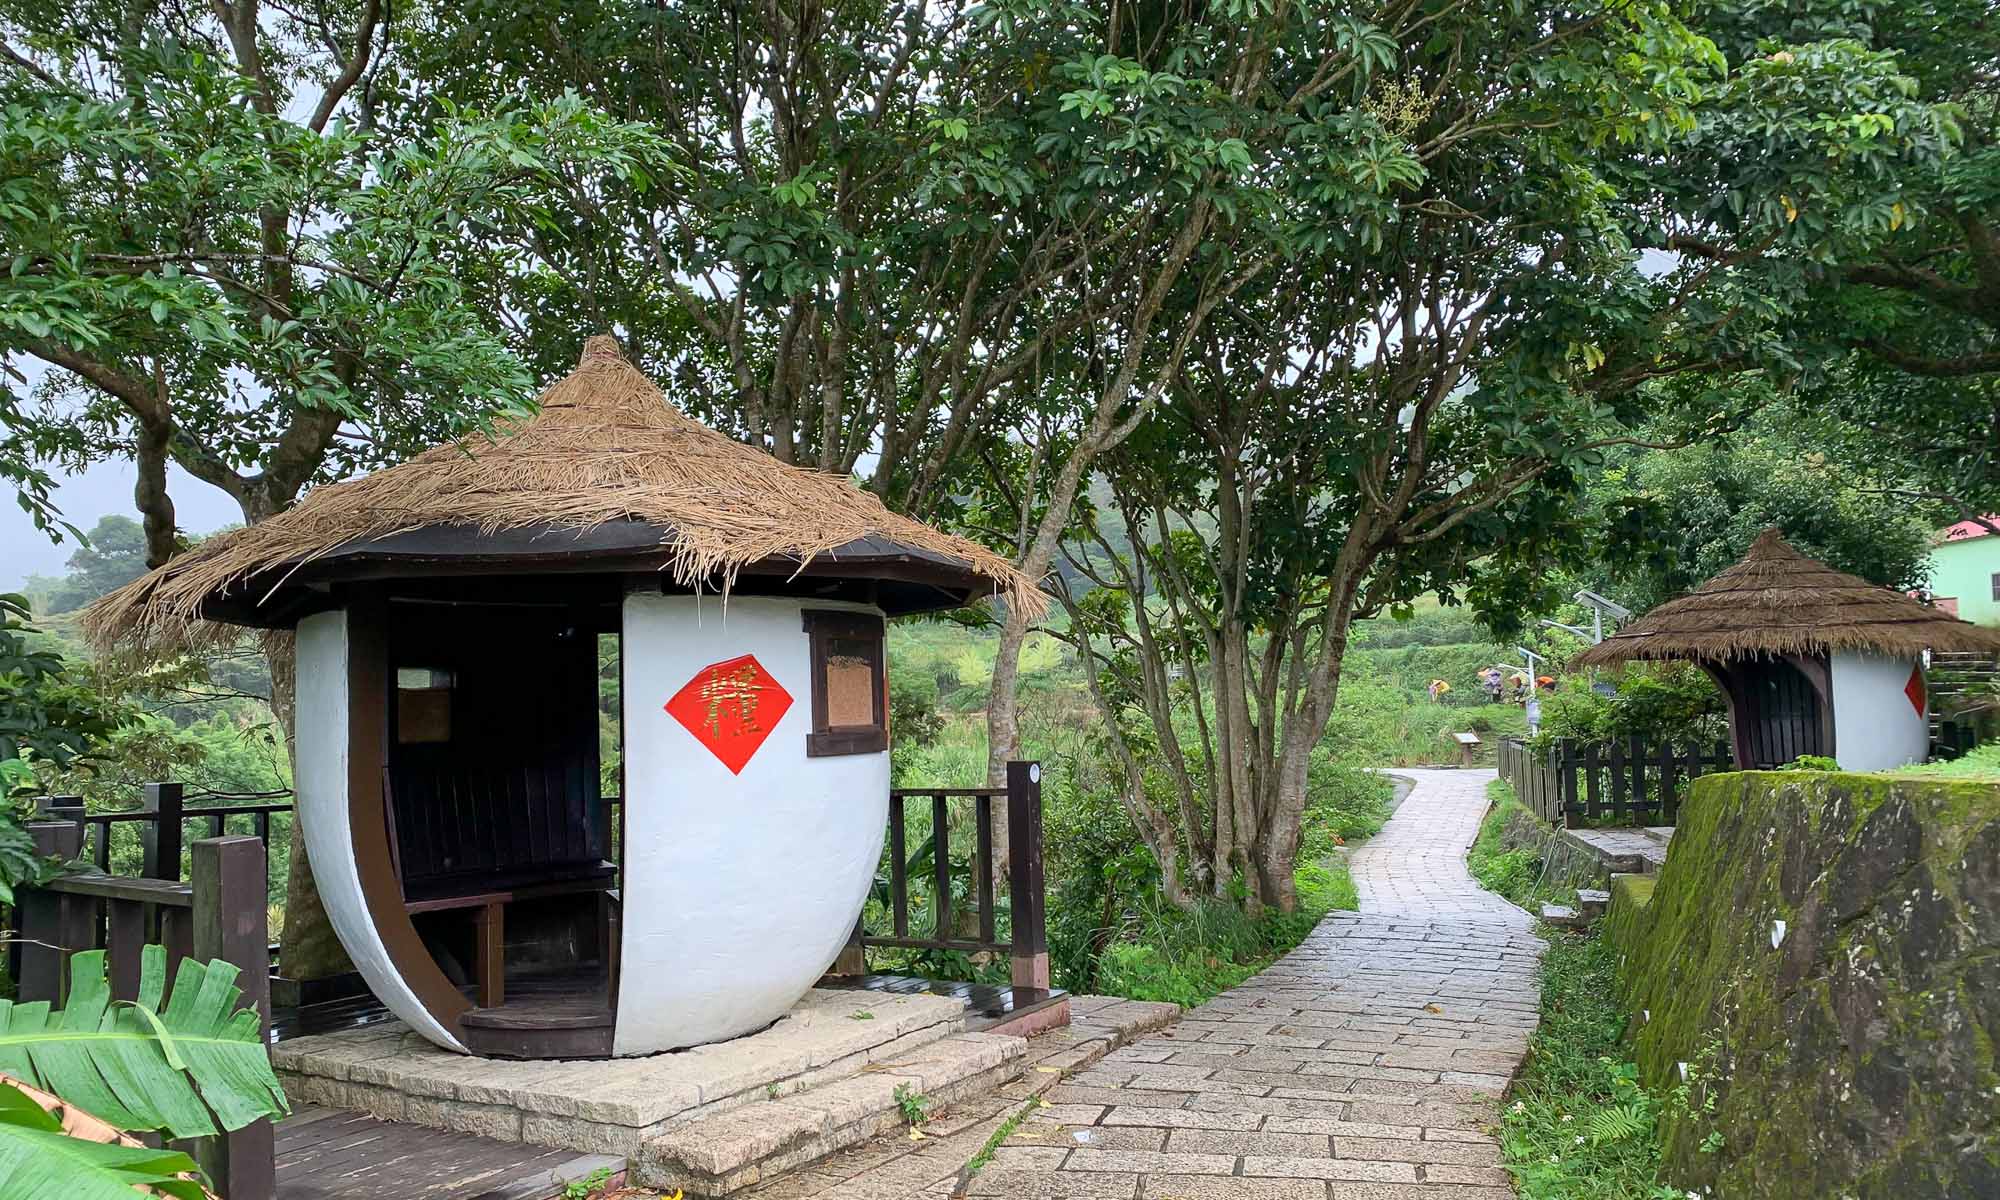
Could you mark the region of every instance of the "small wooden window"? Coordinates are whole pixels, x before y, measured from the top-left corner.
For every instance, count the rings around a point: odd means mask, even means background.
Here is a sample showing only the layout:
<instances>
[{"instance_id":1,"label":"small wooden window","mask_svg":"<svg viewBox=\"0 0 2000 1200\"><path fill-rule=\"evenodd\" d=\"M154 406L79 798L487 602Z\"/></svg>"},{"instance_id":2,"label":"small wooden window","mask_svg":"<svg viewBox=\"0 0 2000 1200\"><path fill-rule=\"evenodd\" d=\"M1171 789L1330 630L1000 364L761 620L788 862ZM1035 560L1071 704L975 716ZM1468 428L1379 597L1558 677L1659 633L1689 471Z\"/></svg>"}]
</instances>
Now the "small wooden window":
<instances>
[{"instance_id":1,"label":"small wooden window","mask_svg":"<svg viewBox=\"0 0 2000 1200\"><path fill-rule=\"evenodd\" d=\"M451 739L451 713L454 678L451 672L437 669L403 667L396 671L397 740L400 745L448 743Z\"/></svg>"},{"instance_id":2,"label":"small wooden window","mask_svg":"<svg viewBox=\"0 0 2000 1200\"><path fill-rule=\"evenodd\" d=\"M810 610L803 612L805 630L809 636L812 677L812 729L808 737L808 755L813 757L882 752L888 747L884 641L884 625L879 617L859 613Z\"/></svg>"},{"instance_id":3,"label":"small wooden window","mask_svg":"<svg viewBox=\"0 0 2000 1200\"><path fill-rule=\"evenodd\" d=\"M2000 573L1995 573L1991 577L1992 598L1996 601L2000 601Z\"/></svg>"}]
</instances>

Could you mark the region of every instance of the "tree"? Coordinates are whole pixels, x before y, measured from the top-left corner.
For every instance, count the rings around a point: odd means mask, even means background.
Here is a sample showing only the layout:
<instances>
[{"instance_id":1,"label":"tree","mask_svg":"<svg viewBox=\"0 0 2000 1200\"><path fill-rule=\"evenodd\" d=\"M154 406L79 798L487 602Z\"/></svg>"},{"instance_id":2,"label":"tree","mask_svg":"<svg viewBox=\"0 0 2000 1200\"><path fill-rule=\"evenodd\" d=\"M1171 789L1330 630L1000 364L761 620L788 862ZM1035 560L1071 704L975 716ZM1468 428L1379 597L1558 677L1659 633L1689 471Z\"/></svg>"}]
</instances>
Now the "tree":
<instances>
[{"instance_id":1,"label":"tree","mask_svg":"<svg viewBox=\"0 0 2000 1200\"><path fill-rule=\"evenodd\" d=\"M1054 568L1060 536L1093 461L1131 432L1215 307L1279 259L1290 231L1266 218L1272 195L1305 185L1310 169L1259 182L1243 138L1253 133L1274 149L1289 135L1284 120L1258 126L1270 16L1258 12L1240 40L1171 12L1136 21L1097 5L890 0L844 6L711 0L650 8L537 5L462 9L441 23L426 60L449 94L478 103L494 87L489 62L659 123L701 182L675 196L578 195L565 251L544 253L560 282L507 293L531 322L573 323L581 312L619 324L642 359L682 383L684 403L783 459L868 475L865 485L912 514L968 526L1002 544L1038 579ZM1018 751L1016 683L1027 615L1005 613L988 709L992 779ZM997 489L1033 500L1011 510L974 478L983 459L1002 474ZM1337 62L1297 100L1343 85L1347 71ZM1366 30L1332 24L1317 32L1356 41Z\"/></svg>"},{"instance_id":2,"label":"tree","mask_svg":"<svg viewBox=\"0 0 2000 1200\"><path fill-rule=\"evenodd\" d=\"M1974 0L1923 0L1910 4L1828 2L1800 4L1736 3L1708 9L1703 26L1735 68L1701 109L1699 129L1653 173L1671 214L1642 235L1642 242L1736 274L1767 312L1777 307L1794 355L1783 381L1846 430L1830 430L1829 447L1872 474L1894 465L1888 496L1954 506L1952 520L2000 511L2000 139L2000 95L1995 89L2000 33L1988 5Z\"/></svg>"},{"instance_id":3,"label":"tree","mask_svg":"<svg viewBox=\"0 0 2000 1200\"><path fill-rule=\"evenodd\" d=\"M1239 879L1259 904L1289 909L1309 756L1334 707L1352 622L1431 591L1467 599L1503 626L1548 590L1547 564L1630 532L1637 513L1611 512L1596 530L1580 514L1581 484L1613 448L1652 437L1647 410L1701 397L1691 382L1788 372L1798 355L1786 297L1745 265L1685 261L1661 274L1646 271L1634 250L1662 220L1656 164L1688 148L1712 95L1757 66L1727 63L1674 6L1641 4L1581 17L1497 8L1395 6L1344 41L1293 8L1274 10L1258 31L1266 121L1285 127L1285 139L1249 140L1256 179L1280 179L1304 141L1328 170L1276 195L1270 219L1296 234L1253 292L1226 299L1133 437L1102 460L1121 520L1149 532L1137 554L1076 557L1110 587L1069 605L1104 714L1124 738L1153 737L1179 794L1158 804L1141 785L1142 744L1127 754L1128 805L1171 878L1171 857L1185 855L1197 886L1225 895ZM1891 87L1894 63L1832 56L1807 66L1802 81L1841 102L1833 143L1859 165L1934 160L1949 152L1949 114ZM1174 712L1190 713L1191 745L1179 748ZM1313 90L1330 69L1344 86ZM1765 116L1801 119L1773 102Z\"/></svg>"},{"instance_id":4,"label":"tree","mask_svg":"<svg viewBox=\"0 0 2000 1200\"><path fill-rule=\"evenodd\" d=\"M137 522L123 515L111 514L101 518L85 537L84 543L68 558L68 572L49 593L47 612L62 613L77 609L143 574L147 568L147 551L144 532Z\"/></svg>"},{"instance_id":5,"label":"tree","mask_svg":"<svg viewBox=\"0 0 2000 1200\"><path fill-rule=\"evenodd\" d=\"M34 778L26 768L38 761L62 770L102 752L112 736L142 720L141 710L122 699L109 697L75 680L61 655L38 644L24 597L0 594L0 763L17 764L0 782L0 798Z\"/></svg>"},{"instance_id":6,"label":"tree","mask_svg":"<svg viewBox=\"0 0 2000 1200\"><path fill-rule=\"evenodd\" d=\"M1885 498L1882 478L1844 469L1819 441L1820 430L1809 414L1796 417L1779 404L1740 432L1708 443L1665 451L1639 450L1618 454L1590 484L1587 504L1594 513L1630 508L1648 528L1641 552L1621 554L1583 582L1639 612L1683 594L1740 560L1761 530L1777 525L1794 547L1836 568L1903 591L1923 586L1928 565L1931 533L1948 512L1939 506Z\"/></svg>"},{"instance_id":7,"label":"tree","mask_svg":"<svg viewBox=\"0 0 2000 1200\"><path fill-rule=\"evenodd\" d=\"M534 2L472 5L446 10L412 45L424 75L459 103L492 104L516 78L577 92L605 109L652 123L696 173L694 185L671 193L575 184L558 224L535 234L534 251L550 270L492 279L496 296L523 316L515 344L532 360L576 326L618 327L634 360L673 382L679 404L784 460L865 477L864 485L918 517L948 506L959 448L990 420L988 401L1028 367L1035 347L1080 327L1083 315L1057 299L1073 293L1082 258L1109 239L1105 207L1086 203L1058 222L1035 202L1047 176L1035 159L1033 136L986 55L992 36L964 3L882 0L831 7L803 0L697 0L651 7Z\"/></svg>"},{"instance_id":8,"label":"tree","mask_svg":"<svg viewBox=\"0 0 2000 1200\"><path fill-rule=\"evenodd\" d=\"M525 403L534 381L503 344L497 313L469 302L462 280L521 268L528 227L544 221L554 177L619 177L633 186L656 177L665 161L648 130L607 120L572 96L539 101L516 95L479 112L437 107L405 77L397 45L415 16L372 1L265 9L252 0L195 8L99 1L58 10L32 0L0 2L0 249L12 266L0 283L0 356L33 356L55 367L31 401L8 392L10 447L76 467L111 456L133 459L148 563L158 566L178 549L167 463L231 495L250 524L291 506L306 488L441 440ZM339 968L344 960L317 907L302 853L294 853L285 967L304 977ZM289 647L273 644L274 707L289 726Z\"/></svg>"}]
</instances>

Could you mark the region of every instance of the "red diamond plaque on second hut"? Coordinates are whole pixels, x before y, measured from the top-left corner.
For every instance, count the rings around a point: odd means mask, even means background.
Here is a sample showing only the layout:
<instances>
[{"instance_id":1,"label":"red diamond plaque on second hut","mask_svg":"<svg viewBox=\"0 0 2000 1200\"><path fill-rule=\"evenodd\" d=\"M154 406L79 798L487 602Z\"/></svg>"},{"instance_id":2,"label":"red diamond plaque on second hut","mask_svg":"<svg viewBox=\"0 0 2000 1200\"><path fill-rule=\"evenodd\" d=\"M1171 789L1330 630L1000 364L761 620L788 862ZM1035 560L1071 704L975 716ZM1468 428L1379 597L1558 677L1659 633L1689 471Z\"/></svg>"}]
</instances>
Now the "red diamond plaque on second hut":
<instances>
[{"instance_id":1,"label":"red diamond plaque on second hut","mask_svg":"<svg viewBox=\"0 0 2000 1200\"><path fill-rule=\"evenodd\" d=\"M791 706L793 698L763 667L752 654L705 666L663 707L733 773L739 774Z\"/></svg>"}]
</instances>

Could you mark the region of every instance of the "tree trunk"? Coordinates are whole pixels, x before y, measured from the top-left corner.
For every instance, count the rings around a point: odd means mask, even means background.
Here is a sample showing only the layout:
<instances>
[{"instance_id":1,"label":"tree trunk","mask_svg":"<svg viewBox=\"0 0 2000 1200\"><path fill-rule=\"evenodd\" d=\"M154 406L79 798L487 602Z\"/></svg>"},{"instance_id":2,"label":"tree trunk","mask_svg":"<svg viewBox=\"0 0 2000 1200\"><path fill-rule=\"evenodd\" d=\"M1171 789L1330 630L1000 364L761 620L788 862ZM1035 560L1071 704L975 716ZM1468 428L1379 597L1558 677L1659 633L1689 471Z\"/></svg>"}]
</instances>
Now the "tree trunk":
<instances>
[{"instance_id":1,"label":"tree trunk","mask_svg":"<svg viewBox=\"0 0 2000 1200\"><path fill-rule=\"evenodd\" d=\"M280 973L291 980L323 979L353 971L353 965L330 924L312 876L296 811L290 829L285 914L280 940ZM268 632L261 639L272 684L271 706L283 732L287 757L295 764L295 701L296 691L294 639L288 632Z\"/></svg>"}]
</instances>

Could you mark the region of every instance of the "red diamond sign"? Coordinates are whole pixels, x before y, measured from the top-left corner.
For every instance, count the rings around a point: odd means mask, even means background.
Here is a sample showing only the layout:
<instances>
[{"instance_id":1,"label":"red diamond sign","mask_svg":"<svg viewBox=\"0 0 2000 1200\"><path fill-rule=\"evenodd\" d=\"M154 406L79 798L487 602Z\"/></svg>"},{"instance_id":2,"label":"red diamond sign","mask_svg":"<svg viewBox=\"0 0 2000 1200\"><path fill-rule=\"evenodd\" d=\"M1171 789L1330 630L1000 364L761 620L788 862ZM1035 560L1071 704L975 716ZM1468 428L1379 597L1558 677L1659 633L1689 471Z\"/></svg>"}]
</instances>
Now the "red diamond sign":
<instances>
[{"instance_id":1,"label":"red diamond sign","mask_svg":"<svg viewBox=\"0 0 2000 1200\"><path fill-rule=\"evenodd\" d=\"M733 773L739 774L791 706L793 697L750 654L704 667L663 707Z\"/></svg>"},{"instance_id":2,"label":"red diamond sign","mask_svg":"<svg viewBox=\"0 0 2000 1200\"><path fill-rule=\"evenodd\" d=\"M1925 683L1920 666L1914 667L1904 689L1905 694L1920 718L1926 714L1926 692Z\"/></svg>"}]
</instances>

